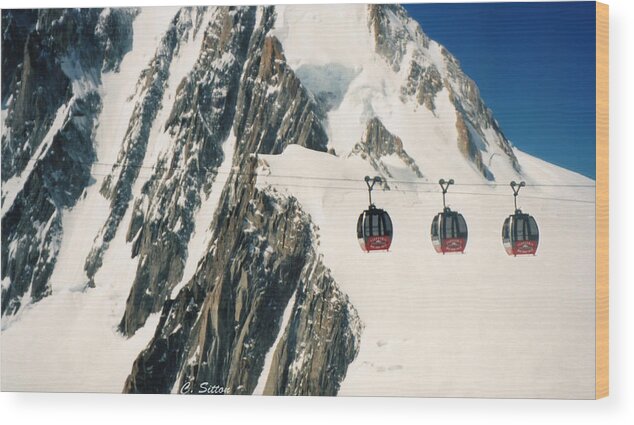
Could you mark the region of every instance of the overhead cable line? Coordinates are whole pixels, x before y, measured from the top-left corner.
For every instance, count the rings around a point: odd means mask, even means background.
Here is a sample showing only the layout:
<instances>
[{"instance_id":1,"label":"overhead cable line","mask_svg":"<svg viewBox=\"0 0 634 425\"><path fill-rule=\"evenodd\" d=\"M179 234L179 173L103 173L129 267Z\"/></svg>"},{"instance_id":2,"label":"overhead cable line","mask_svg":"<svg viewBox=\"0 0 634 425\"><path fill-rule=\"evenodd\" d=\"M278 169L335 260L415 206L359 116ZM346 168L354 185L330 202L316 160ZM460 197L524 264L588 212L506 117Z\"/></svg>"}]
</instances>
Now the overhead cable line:
<instances>
[{"instance_id":1,"label":"overhead cable line","mask_svg":"<svg viewBox=\"0 0 634 425\"><path fill-rule=\"evenodd\" d=\"M284 174L274 174L268 175L256 173L248 173L236 171L215 171L214 174L225 175L236 175L254 177L279 178L284 178L306 180L328 181L339 182L349 182L358 183L358 178L350 178L315 176ZM110 167L127 168L134 168L152 170L152 172L186 170L186 167L164 167L150 166L139 164L93 162L91 165ZM595 184L531 184L531 187L564 187L587 188L596 188ZM425 181L387 179L386 182L391 183L432 186L437 186L437 182ZM505 187L509 185L505 183L489 183L475 182L461 183L457 182L456 186L495 187ZM102 174L97 172L92 172L91 175L102 176L106 176L113 173ZM22 170L32 172L33 168ZM27 162L32 162L36 160L30 160Z\"/></svg>"}]
</instances>

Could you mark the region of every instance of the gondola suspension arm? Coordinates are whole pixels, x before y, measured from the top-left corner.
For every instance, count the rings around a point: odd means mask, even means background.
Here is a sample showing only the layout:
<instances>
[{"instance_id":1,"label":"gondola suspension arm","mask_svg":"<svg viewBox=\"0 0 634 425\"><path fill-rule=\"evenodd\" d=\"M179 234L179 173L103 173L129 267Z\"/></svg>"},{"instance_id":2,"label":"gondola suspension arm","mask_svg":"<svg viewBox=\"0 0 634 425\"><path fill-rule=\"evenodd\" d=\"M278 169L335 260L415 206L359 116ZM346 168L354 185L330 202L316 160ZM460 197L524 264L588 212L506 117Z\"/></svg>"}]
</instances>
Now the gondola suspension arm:
<instances>
[{"instance_id":1,"label":"gondola suspension arm","mask_svg":"<svg viewBox=\"0 0 634 425\"><path fill-rule=\"evenodd\" d=\"M517 207L517 197L521 188L526 186L526 184L523 180L519 183L514 182L516 181L511 181L510 185L514 193L514 205L516 213L519 211Z\"/></svg>"},{"instance_id":2,"label":"gondola suspension arm","mask_svg":"<svg viewBox=\"0 0 634 425\"><path fill-rule=\"evenodd\" d=\"M371 193L375 184L378 183L382 183L382 180L380 176L376 176L372 178L368 176L365 176L365 181L368 188L368 192L370 208L374 207L372 200Z\"/></svg>"},{"instance_id":3,"label":"gondola suspension arm","mask_svg":"<svg viewBox=\"0 0 634 425\"><path fill-rule=\"evenodd\" d=\"M454 184L454 180L450 179L447 181L443 179L439 179L439 185L440 185L442 189L443 199L443 209L447 209L446 204L445 196L448 190L449 186Z\"/></svg>"}]
</instances>

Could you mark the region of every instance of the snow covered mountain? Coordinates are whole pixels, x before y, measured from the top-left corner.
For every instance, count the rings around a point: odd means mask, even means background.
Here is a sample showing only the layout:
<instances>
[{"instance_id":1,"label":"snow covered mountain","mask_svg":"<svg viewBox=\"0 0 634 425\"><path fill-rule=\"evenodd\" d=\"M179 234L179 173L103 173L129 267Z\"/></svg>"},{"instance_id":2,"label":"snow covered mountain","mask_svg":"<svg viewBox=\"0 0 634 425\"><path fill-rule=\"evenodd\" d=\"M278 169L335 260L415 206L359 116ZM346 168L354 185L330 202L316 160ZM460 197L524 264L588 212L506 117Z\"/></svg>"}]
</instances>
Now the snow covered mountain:
<instances>
[{"instance_id":1,"label":"snow covered mountain","mask_svg":"<svg viewBox=\"0 0 634 425\"><path fill-rule=\"evenodd\" d=\"M399 5L333 5L327 6L209 7L178 8L2 10L2 388L8 390L175 392L209 383L234 394L396 395L592 397L594 386L594 181L527 155L512 146L455 57L425 34ZM507 259L499 240L501 222L513 209L509 180L528 182L520 202L538 218L544 235L538 257ZM354 232L357 215L366 207L364 175L382 175L386 189L374 195L378 205L388 209L396 226L392 252L368 255L359 250ZM437 256L429 243L429 223L442 204L436 183L440 177L456 179L448 200L466 215L471 230L465 256ZM565 368L555 360L562 356L571 360Z\"/></svg>"}]
</instances>

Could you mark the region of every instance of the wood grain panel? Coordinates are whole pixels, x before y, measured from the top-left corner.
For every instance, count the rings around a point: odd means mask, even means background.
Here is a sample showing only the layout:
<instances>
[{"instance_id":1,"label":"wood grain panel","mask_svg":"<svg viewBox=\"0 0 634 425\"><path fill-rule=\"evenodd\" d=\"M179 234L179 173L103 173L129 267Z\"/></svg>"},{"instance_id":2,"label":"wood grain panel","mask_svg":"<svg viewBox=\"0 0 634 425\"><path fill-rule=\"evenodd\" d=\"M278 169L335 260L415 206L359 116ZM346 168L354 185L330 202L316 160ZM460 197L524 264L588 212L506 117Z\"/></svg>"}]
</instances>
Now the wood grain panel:
<instances>
[{"instance_id":1,"label":"wood grain panel","mask_svg":"<svg viewBox=\"0 0 634 425\"><path fill-rule=\"evenodd\" d=\"M606 397L609 393L609 139L609 18L608 5L596 2L596 178L596 325L596 399Z\"/></svg>"}]
</instances>

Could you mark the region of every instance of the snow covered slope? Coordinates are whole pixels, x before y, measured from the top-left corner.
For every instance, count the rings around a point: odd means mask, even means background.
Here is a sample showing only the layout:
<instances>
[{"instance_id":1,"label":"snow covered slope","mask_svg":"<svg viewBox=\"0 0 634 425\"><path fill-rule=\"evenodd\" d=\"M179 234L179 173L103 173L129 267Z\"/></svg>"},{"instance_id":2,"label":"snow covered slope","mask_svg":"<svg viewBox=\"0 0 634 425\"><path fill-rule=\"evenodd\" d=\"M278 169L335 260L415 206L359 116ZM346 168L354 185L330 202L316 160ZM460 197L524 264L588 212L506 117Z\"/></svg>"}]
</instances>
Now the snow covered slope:
<instances>
[{"instance_id":1,"label":"snow covered slope","mask_svg":"<svg viewBox=\"0 0 634 425\"><path fill-rule=\"evenodd\" d=\"M81 73L69 73L72 97L49 111L41 131L27 140L38 148L22 171L19 154L5 164L4 152L15 153L16 113L25 105L3 95L3 150L2 297L11 300L2 317L2 389L11 390L176 392L188 383L211 382L233 393L593 398L594 390L594 181L528 155L513 147L455 58L432 39L398 6L333 5L220 8L147 8L133 11L131 44L116 66L98 70L89 91L100 99L90 137L77 142L95 154L82 159L91 179L76 185L77 199L63 204L47 192L40 196L53 206L55 252L47 248L47 231L13 225L15 216L26 223L40 216L25 202L40 193L33 174L47 181L58 170L34 166L51 155L46 149L62 130L71 100L86 95ZM388 184L374 193L374 203L390 212L396 232L390 253L364 254L358 247L355 231L357 217L367 205L366 175L382 175ZM502 220L514 210L510 180L526 180L518 205L537 218L542 235L537 257L508 258L500 242ZM432 218L442 207L439 178L454 178L447 203L464 214L469 227L469 241L464 255L436 255L428 233ZM27 278L31 258L48 258L51 271L35 297ZM56 40L55 25L35 28Z\"/></svg>"},{"instance_id":2,"label":"snow covered slope","mask_svg":"<svg viewBox=\"0 0 634 425\"><path fill-rule=\"evenodd\" d=\"M464 214L469 227L469 241L464 255L439 255L433 249L429 234L432 217L442 209L442 197L438 185L401 184L399 189L375 193L373 198L378 207L387 209L394 223L395 236L389 253L366 254L359 249L355 236L356 219L367 204L367 193L359 175L371 174L371 167L358 159L341 159L291 146L282 155L262 157L266 165L259 174L258 182L295 195L320 229L320 249L335 278L357 309L365 325L358 358L350 365L340 395L394 395L413 396L593 398L594 350L594 187L565 188L527 187L518 204L537 218L542 236L537 256L528 258L507 257L500 238L502 222L513 210L512 192L509 186L461 186L458 179L448 194L449 205ZM516 151L530 178L554 184L566 182L589 185L589 180ZM341 181L323 181L324 175ZM301 175L302 179L283 177Z\"/></svg>"},{"instance_id":3,"label":"snow covered slope","mask_svg":"<svg viewBox=\"0 0 634 425\"><path fill-rule=\"evenodd\" d=\"M142 10L135 19L133 49L124 57L118 72L104 73L100 90L103 95L103 104L95 139L98 161L93 167L92 175L97 181L87 188L85 195L72 209L64 212L63 221L64 237L61 244L57 264L51 277L52 295L36 304L27 305L14 316L2 316L2 388L18 391L87 391L120 392L133 360L147 342L153 331L151 324L133 339L126 340L117 333L116 324L121 317L136 265L130 258L123 235L115 240L104 262L111 265L98 278L99 285L93 291L81 292L86 284L83 266L94 239L109 212L108 203L99 193L99 189L109 167L103 165L115 160L118 146L111 141L122 139L133 107L131 96L140 73L152 57L161 36L176 12L177 8L150 8ZM152 322L157 323L158 316Z\"/></svg>"}]
</instances>

